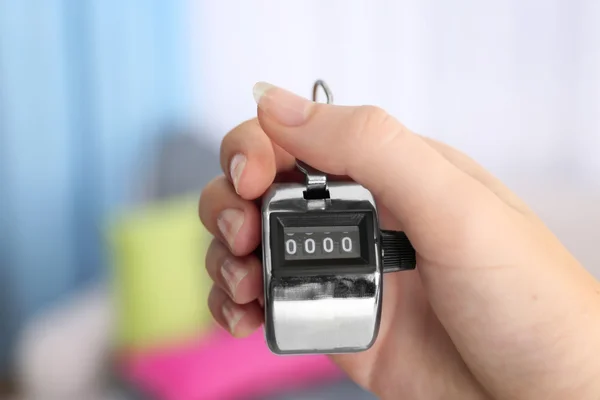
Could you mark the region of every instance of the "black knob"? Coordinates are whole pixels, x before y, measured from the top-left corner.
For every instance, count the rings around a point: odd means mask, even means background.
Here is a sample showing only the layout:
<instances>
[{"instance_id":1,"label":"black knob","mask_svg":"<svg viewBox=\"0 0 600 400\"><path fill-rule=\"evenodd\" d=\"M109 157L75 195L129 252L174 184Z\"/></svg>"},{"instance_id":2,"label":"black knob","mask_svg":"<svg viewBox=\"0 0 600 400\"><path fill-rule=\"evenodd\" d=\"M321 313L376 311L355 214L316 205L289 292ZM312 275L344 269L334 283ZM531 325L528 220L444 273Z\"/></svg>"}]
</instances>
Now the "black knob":
<instances>
[{"instance_id":1,"label":"black knob","mask_svg":"<svg viewBox=\"0 0 600 400\"><path fill-rule=\"evenodd\" d=\"M411 270L416 268L416 252L405 233L398 231L381 230L381 239L383 255L383 273Z\"/></svg>"}]
</instances>

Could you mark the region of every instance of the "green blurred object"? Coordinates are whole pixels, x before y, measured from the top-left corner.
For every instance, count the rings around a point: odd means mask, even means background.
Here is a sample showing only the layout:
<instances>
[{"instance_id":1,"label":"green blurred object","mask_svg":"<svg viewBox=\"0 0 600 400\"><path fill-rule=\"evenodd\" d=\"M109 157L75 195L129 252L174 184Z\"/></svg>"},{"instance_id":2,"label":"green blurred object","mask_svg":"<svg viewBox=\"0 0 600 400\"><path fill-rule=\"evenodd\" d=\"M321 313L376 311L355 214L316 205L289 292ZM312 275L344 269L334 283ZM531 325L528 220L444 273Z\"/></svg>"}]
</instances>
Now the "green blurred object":
<instances>
[{"instance_id":1,"label":"green blurred object","mask_svg":"<svg viewBox=\"0 0 600 400\"><path fill-rule=\"evenodd\" d=\"M212 320L206 304L211 284L204 265L205 254L212 237L199 222L197 215L197 197L163 201L140 208L119 218L111 229L112 253L114 264L114 296L118 320L118 345L122 348L134 351L163 346L197 337L210 325Z\"/></svg>"}]
</instances>

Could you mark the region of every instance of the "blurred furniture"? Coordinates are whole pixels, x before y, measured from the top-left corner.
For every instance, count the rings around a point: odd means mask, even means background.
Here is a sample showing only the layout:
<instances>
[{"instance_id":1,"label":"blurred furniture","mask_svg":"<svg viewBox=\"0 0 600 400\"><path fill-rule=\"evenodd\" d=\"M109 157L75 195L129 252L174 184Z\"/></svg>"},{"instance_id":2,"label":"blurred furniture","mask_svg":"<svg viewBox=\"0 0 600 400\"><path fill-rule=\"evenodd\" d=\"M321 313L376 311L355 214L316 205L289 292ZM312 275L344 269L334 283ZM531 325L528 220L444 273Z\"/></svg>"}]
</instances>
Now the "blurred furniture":
<instances>
[{"instance_id":1,"label":"blurred furniture","mask_svg":"<svg viewBox=\"0 0 600 400\"><path fill-rule=\"evenodd\" d=\"M111 229L111 251L113 263L112 292L115 306L118 348L128 352L136 352L197 337L213 322L205 304L212 283L207 274L204 263L205 255L212 237L199 222L197 214L198 197L194 196L155 202L120 216Z\"/></svg>"},{"instance_id":2,"label":"blurred furniture","mask_svg":"<svg viewBox=\"0 0 600 400\"><path fill-rule=\"evenodd\" d=\"M212 321L205 304L210 284L204 266L204 254L211 237L197 220L197 201L201 188L220 171L218 156L213 150L192 134L174 130L166 133L157 140L147 161L147 169L139 173L137 179L144 188L137 205L126 212L116 214L105 223L108 229L109 261L112 266L110 285L88 286L70 295L29 322L18 340L17 361L18 380L28 400L47 399L105 399L111 389L120 378L114 368L116 351L137 352L199 337ZM128 399L136 388L123 381L123 386L128 388Z\"/></svg>"},{"instance_id":3,"label":"blurred furniture","mask_svg":"<svg viewBox=\"0 0 600 400\"><path fill-rule=\"evenodd\" d=\"M63 301L30 321L19 338L16 350L17 358L15 367L20 390L24 400L75 400L80 399L101 400L107 391L114 329L114 318L109 292L106 287L99 286L84 290L69 297L68 301Z\"/></svg>"},{"instance_id":4,"label":"blurred furniture","mask_svg":"<svg viewBox=\"0 0 600 400\"><path fill-rule=\"evenodd\" d=\"M363 389L349 379L345 379L331 383L316 385L297 390L290 390L287 392L264 398L250 400L377 400L377 397Z\"/></svg>"},{"instance_id":5,"label":"blurred furniture","mask_svg":"<svg viewBox=\"0 0 600 400\"><path fill-rule=\"evenodd\" d=\"M85 287L105 277L106 260L102 243L103 224L112 211L136 202L136 192L140 191L139 178L155 139L173 126L185 125L188 121L188 78L185 45L189 37L185 32L186 0L148 3L111 0L101 1L51 1L33 4L29 1L0 2L0 286L2 308L0 313L0 376L5 372L16 335L28 320ZM11 308L5 314L4 307L8 304Z\"/></svg>"},{"instance_id":6,"label":"blurred furniture","mask_svg":"<svg viewBox=\"0 0 600 400\"><path fill-rule=\"evenodd\" d=\"M244 339L237 339L217 327L210 334L190 343L173 345L156 351L147 351L126 359L121 365L124 376L155 398L165 400L249 400L308 388L340 381L344 376L335 364L326 356L316 355L283 357L272 354L266 345L262 328Z\"/></svg>"}]
</instances>

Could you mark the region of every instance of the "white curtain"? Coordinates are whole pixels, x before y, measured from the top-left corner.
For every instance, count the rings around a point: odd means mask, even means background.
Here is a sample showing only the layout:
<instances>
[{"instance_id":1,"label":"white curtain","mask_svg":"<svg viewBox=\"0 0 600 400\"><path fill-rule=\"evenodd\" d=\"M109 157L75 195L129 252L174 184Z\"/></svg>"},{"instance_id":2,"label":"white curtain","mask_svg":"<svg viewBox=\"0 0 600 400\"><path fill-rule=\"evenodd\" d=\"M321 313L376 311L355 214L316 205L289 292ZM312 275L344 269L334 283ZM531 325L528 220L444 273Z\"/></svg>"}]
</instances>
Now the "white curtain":
<instances>
[{"instance_id":1,"label":"white curtain","mask_svg":"<svg viewBox=\"0 0 600 400\"><path fill-rule=\"evenodd\" d=\"M256 114L250 87L258 80L265 80L309 96L315 78L325 79L333 90L336 103L343 104L376 104L386 109L414 131L443 140L464 150L501 176L540 179L600 182L600 65L600 2L595 0L514 0L490 1L466 0L444 1L423 0L253 1L218 0L192 2L190 16L192 31L196 117L216 146L223 135L236 124Z\"/></svg>"}]
</instances>

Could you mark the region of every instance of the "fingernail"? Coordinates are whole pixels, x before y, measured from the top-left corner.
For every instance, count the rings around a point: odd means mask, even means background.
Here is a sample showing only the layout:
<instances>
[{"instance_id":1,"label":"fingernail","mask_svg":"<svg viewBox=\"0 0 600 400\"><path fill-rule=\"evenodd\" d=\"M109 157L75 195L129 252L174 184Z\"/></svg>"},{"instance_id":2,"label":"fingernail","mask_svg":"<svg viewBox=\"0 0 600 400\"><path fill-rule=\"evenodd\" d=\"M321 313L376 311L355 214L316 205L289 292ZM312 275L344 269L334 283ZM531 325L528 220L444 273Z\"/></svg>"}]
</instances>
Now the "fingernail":
<instances>
[{"instance_id":1,"label":"fingernail","mask_svg":"<svg viewBox=\"0 0 600 400\"><path fill-rule=\"evenodd\" d=\"M234 333L236 326L246 313L243 310L235 305L230 301L225 301L222 307L222 312L231 333Z\"/></svg>"},{"instance_id":2,"label":"fingernail","mask_svg":"<svg viewBox=\"0 0 600 400\"><path fill-rule=\"evenodd\" d=\"M271 116L283 125L290 126L299 126L305 122L310 112L311 107L314 103L302 97L283 89L264 82L255 83L253 90L253 94L256 102L260 109Z\"/></svg>"},{"instance_id":3,"label":"fingernail","mask_svg":"<svg viewBox=\"0 0 600 400\"><path fill-rule=\"evenodd\" d=\"M232 159L230 165L230 175L236 192L238 192L238 185L242 174L246 164L246 156L242 154L236 154Z\"/></svg>"},{"instance_id":4,"label":"fingernail","mask_svg":"<svg viewBox=\"0 0 600 400\"><path fill-rule=\"evenodd\" d=\"M244 215L243 211L236 209L224 209L221 213L217 219L217 224L220 231L228 243L231 249L233 249L236 236L244 222Z\"/></svg>"},{"instance_id":5,"label":"fingernail","mask_svg":"<svg viewBox=\"0 0 600 400\"><path fill-rule=\"evenodd\" d=\"M231 296L235 298L236 289L238 285L241 281L248 273L248 269L243 267L236 263L226 259L221 267L221 273L229 289Z\"/></svg>"}]
</instances>

